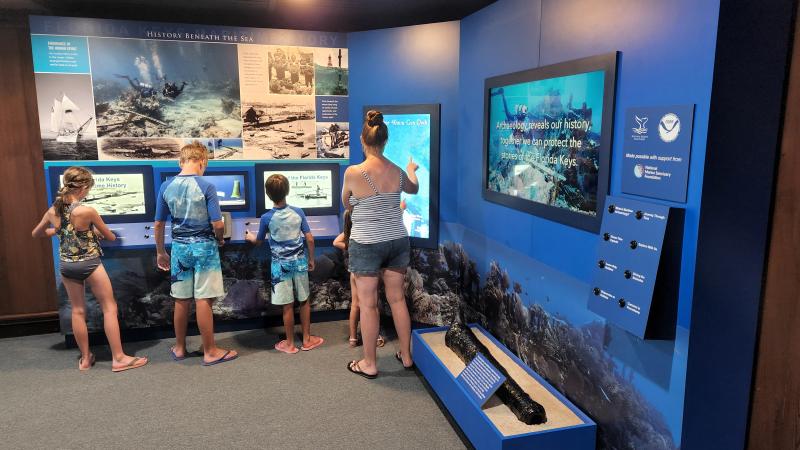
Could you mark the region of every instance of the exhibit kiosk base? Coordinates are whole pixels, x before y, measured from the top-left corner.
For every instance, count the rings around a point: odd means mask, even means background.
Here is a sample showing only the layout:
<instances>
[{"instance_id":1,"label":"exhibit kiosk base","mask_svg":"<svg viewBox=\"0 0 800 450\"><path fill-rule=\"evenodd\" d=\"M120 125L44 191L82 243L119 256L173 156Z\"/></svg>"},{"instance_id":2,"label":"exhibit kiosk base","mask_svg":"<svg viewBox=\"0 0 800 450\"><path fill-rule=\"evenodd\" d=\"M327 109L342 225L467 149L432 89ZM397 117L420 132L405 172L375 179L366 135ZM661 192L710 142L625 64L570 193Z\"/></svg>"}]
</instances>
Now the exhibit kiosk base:
<instances>
[{"instance_id":1,"label":"exhibit kiosk base","mask_svg":"<svg viewBox=\"0 0 800 450\"><path fill-rule=\"evenodd\" d=\"M470 399L470 395L456 378L466 366L445 343L445 334L449 327L440 327L414 330L412 337L412 344L415 364L441 402L464 434L477 449L512 449L535 448L539 450L595 449L596 427L594 422L480 326L473 324L469 326L478 338L522 389L545 408L548 421L538 425L527 425L519 420L510 409L494 395L480 408Z\"/></svg>"}]
</instances>

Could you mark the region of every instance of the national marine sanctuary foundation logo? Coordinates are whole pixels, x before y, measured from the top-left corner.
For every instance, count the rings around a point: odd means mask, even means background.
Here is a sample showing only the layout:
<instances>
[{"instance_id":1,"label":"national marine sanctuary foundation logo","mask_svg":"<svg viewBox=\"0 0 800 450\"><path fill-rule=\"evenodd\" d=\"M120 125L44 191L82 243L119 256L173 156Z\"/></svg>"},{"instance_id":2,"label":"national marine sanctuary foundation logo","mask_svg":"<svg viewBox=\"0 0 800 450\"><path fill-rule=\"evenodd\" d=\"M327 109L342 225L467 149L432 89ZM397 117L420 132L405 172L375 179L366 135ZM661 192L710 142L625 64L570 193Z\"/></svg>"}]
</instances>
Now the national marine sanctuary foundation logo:
<instances>
[{"instance_id":1,"label":"national marine sanctuary foundation logo","mask_svg":"<svg viewBox=\"0 0 800 450\"><path fill-rule=\"evenodd\" d=\"M634 114L634 118L638 126L632 128L633 135L631 136L633 140L638 141L645 141L648 137L648 129L646 128L646 124L650 118L646 117L640 117Z\"/></svg>"},{"instance_id":2,"label":"national marine sanctuary foundation logo","mask_svg":"<svg viewBox=\"0 0 800 450\"><path fill-rule=\"evenodd\" d=\"M660 138L667 143L675 141L680 133L680 120L676 114L672 113L667 113L660 119L658 129Z\"/></svg>"}]
</instances>

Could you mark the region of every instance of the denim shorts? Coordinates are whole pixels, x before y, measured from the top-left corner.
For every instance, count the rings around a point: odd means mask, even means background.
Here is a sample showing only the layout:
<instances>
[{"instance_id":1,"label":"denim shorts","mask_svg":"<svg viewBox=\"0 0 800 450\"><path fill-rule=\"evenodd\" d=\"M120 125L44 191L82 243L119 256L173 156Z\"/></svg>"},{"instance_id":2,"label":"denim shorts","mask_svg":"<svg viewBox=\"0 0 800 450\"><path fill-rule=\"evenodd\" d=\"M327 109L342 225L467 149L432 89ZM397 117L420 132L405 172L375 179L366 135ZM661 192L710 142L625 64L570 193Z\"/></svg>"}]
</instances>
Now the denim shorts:
<instances>
[{"instance_id":1,"label":"denim shorts","mask_svg":"<svg viewBox=\"0 0 800 450\"><path fill-rule=\"evenodd\" d=\"M349 262L348 270L352 273L358 275L377 276L382 269L404 269L408 267L410 260L410 247L409 238L405 237L398 239L371 244L361 244L351 239L348 244Z\"/></svg>"}]
</instances>

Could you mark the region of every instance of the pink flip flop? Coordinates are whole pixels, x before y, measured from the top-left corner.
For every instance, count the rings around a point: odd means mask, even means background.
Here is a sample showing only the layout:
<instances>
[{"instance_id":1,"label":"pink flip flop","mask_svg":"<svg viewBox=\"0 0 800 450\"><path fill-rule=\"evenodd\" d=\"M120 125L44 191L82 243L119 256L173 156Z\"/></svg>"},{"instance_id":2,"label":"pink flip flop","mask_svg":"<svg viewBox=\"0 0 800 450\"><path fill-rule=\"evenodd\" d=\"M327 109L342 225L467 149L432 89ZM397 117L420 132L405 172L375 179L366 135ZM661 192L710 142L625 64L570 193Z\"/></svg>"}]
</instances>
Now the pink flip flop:
<instances>
[{"instance_id":1,"label":"pink flip flop","mask_svg":"<svg viewBox=\"0 0 800 450\"><path fill-rule=\"evenodd\" d=\"M301 350L304 351L308 351L313 350L313 349L318 347L324 343L324 339L321 337L319 337L319 341L316 343L312 345L308 346L301 346Z\"/></svg>"},{"instance_id":2,"label":"pink flip flop","mask_svg":"<svg viewBox=\"0 0 800 450\"><path fill-rule=\"evenodd\" d=\"M288 340L282 340L276 344L274 348L279 351L285 353L290 354L294 354L299 352L299 348L295 347L293 352L287 349L288 344Z\"/></svg>"}]
</instances>

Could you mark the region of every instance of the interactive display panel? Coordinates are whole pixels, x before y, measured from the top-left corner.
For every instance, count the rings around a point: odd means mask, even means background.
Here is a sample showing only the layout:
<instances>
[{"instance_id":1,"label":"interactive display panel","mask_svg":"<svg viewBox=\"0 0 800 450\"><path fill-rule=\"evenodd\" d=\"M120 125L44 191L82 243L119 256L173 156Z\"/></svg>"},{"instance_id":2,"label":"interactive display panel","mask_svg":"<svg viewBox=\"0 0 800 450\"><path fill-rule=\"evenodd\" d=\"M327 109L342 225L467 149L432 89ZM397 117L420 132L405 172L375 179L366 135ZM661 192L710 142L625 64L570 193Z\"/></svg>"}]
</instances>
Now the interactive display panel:
<instances>
[{"instance_id":1,"label":"interactive display panel","mask_svg":"<svg viewBox=\"0 0 800 450\"><path fill-rule=\"evenodd\" d=\"M485 83L485 139L483 193L485 199L595 233L599 228L601 213L608 188L617 53L615 52L487 79Z\"/></svg>"},{"instance_id":2,"label":"interactive display panel","mask_svg":"<svg viewBox=\"0 0 800 450\"><path fill-rule=\"evenodd\" d=\"M273 204L266 194L263 183L273 174L281 174L287 177L290 186L290 190L286 200L289 205L300 207L308 215L337 215L339 211L340 195L339 172L340 168L338 164L257 164L256 169L257 183L256 187L257 213L262 214L271 208Z\"/></svg>"},{"instance_id":3,"label":"interactive display panel","mask_svg":"<svg viewBox=\"0 0 800 450\"><path fill-rule=\"evenodd\" d=\"M249 209L250 202L248 197L249 193L249 173L245 170L220 171L207 169L203 176L204 179L214 185L216 189L220 207L224 211L237 211ZM176 176L178 172L166 172L162 174L162 183Z\"/></svg>"},{"instance_id":4,"label":"interactive display panel","mask_svg":"<svg viewBox=\"0 0 800 450\"><path fill-rule=\"evenodd\" d=\"M419 167L416 172L419 183L419 192L413 195L402 193L403 220L411 238L412 246L434 248L438 246L439 150L439 132L440 106L436 104L425 104L421 105L387 105L365 106L364 113L372 109L382 111L389 133L389 138L383 155L405 171L410 157Z\"/></svg>"},{"instance_id":5,"label":"interactive display panel","mask_svg":"<svg viewBox=\"0 0 800 450\"><path fill-rule=\"evenodd\" d=\"M96 209L106 222L113 223L153 221L154 211L154 197L152 168L148 166L89 166L88 169L93 172L93 176L95 183L89 194L82 202L85 206L90 206ZM63 172L69 167L65 166L51 166L49 170L51 197L51 202L63 184Z\"/></svg>"}]
</instances>

